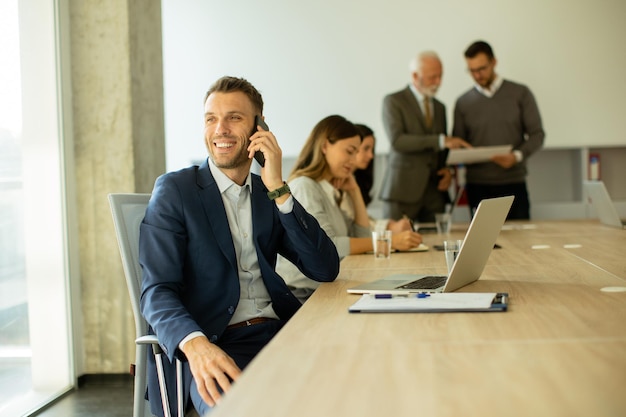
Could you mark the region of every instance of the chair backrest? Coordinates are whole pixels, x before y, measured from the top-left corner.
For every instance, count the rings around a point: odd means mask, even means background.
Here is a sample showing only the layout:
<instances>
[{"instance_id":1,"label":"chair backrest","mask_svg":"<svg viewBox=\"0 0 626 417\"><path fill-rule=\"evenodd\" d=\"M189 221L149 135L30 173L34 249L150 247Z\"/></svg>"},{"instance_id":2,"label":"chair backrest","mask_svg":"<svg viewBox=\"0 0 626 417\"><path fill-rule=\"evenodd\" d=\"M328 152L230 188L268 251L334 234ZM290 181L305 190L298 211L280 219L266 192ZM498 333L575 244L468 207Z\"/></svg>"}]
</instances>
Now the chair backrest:
<instances>
[{"instance_id":1,"label":"chair backrest","mask_svg":"<svg viewBox=\"0 0 626 417\"><path fill-rule=\"evenodd\" d=\"M138 254L139 240L139 231L140 225L144 217L147 205L150 198L150 194L123 194L109 194L108 198L111 208L125 276L129 293L135 321L136 333L137 338L146 334L147 327L146 323L141 314L139 305L141 290L141 282L142 272L140 267Z\"/></svg>"}]
</instances>

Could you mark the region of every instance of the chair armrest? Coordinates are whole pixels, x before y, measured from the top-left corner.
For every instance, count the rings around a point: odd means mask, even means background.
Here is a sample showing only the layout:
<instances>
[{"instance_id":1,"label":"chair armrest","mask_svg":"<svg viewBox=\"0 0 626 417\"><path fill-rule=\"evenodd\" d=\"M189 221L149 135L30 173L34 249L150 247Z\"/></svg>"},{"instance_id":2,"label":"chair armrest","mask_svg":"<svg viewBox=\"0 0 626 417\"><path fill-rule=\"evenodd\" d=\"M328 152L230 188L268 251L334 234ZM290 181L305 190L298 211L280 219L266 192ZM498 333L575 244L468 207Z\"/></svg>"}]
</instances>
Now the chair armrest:
<instances>
[{"instance_id":1,"label":"chair armrest","mask_svg":"<svg viewBox=\"0 0 626 417\"><path fill-rule=\"evenodd\" d=\"M158 339L155 335L145 335L136 339L135 342L138 345L151 345L155 355L159 385L164 415L170 416L168 393L165 387L165 378L163 368L163 364L161 356L163 354L163 350L159 344ZM182 373L182 363L179 358L176 358L176 392L178 408L177 409L179 416L184 416L183 404Z\"/></svg>"},{"instance_id":2,"label":"chair armrest","mask_svg":"<svg viewBox=\"0 0 626 417\"><path fill-rule=\"evenodd\" d=\"M157 345L159 344L158 339L155 335L145 335L136 339L135 342L138 345Z\"/></svg>"}]
</instances>

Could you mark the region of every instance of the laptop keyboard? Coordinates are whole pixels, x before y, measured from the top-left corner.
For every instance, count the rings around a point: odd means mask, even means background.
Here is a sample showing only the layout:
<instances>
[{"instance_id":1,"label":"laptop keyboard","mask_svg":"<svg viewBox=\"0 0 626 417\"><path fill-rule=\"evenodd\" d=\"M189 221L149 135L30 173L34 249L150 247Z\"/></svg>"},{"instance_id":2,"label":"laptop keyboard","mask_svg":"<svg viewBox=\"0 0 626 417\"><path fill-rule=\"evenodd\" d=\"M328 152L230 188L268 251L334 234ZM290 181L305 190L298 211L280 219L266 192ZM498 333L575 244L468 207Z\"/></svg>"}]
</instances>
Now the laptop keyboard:
<instances>
[{"instance_id":1,"label":"laptop keyboard","mask_svg":"<svg viewBox=\"0 0 626 417\"><path fill-rule=\"evenodd\" d=\"M427 276L412 282L400 286L396 289L435 289L440 287L444 285L447 279L447 276L440 276Z\"/></svg>"}]
</instances>

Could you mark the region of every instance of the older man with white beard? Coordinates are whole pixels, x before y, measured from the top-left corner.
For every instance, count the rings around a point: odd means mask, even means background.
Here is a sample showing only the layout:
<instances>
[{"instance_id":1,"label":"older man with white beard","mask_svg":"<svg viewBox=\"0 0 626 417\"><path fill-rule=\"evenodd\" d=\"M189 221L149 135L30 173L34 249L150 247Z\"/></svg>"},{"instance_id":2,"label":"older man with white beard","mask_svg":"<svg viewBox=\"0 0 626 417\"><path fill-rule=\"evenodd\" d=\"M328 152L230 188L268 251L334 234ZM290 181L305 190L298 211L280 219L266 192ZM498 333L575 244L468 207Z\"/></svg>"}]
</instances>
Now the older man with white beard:
<instances>
[{"instance_id":1,"label":"older man with white beard","mask_svg":"<svg viewBox=\"0 0 626 417\"><path fill-rule=\"evenodd\" d=\"M410 63L411 83L403 89L385 96L383 106L383 122L391 147L389 153L387 169L379 197L383 202L383 217L396 219L407 216L417 222L434 222L435 213L443 212L449 199L447 191L451 182L451 173L445 165L445 148L458 148L471 146L461 138L447 136L446 110L444 104L434 98L442 79L442 64L437 54L432 51L426 51L417 55Z\"/></svg>"}]
</instances>

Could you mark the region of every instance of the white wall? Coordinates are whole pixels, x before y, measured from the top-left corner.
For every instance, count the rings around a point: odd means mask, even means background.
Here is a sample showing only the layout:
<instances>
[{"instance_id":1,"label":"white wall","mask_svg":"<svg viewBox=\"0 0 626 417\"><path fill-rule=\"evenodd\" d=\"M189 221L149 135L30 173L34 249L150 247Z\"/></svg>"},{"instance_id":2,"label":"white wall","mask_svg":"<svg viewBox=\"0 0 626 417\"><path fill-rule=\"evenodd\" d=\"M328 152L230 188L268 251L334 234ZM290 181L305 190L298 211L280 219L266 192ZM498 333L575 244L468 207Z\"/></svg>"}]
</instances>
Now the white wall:
<instances>
[{"instance_id":1,"label":"white wall","mask_svg":"<svg viewBox=\"0 0 626 417\"><path fill-rule=\"evenodd\" d=\"M537 98L547 134L546 147L626 144L626 136L618 123L626 114L624 70L626 66L626 3L622 0L483 0L443 0L428 2L409 0L319 0L312 2L285 0L254 1L162 0L167 169L177 169L206 156L202 135L202 100L211 83L223 75L242 76L252 82L264 95L266 120L279 140L285 156L296 156L313 125L328 114L341 114L353 121L369 124L378 136L377 153L387 152L389 145L380 120L383 95L404 88L409 80L408 61L419 51L430 48L438 51L444 64L444 80L438 96L448 107L448 129L452 128L452 112L455 99L472 85L463 57L463 51L473 40L484 39L491 44L498 60L497 71L505 77L529 85Z\"/></svg>"}]
</instances>

